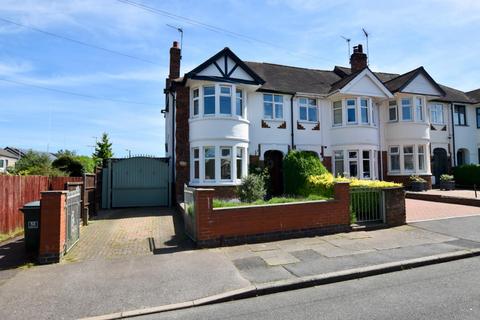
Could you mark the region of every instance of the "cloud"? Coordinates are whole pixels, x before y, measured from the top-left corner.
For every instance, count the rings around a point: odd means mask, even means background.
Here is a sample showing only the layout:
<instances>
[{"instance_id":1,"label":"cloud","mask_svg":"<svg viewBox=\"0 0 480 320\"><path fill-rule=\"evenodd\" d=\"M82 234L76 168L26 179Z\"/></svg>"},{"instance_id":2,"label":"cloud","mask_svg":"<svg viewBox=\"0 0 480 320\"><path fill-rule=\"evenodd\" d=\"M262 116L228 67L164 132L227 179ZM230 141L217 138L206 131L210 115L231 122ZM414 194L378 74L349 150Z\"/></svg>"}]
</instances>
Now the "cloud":
<instances>
[{"instance_id":1,"label":"cloud","mask_svg":"<svg viewBox=\"0 0 480 320\"><path fill-rule=\"evenodd\" d=\"M30 71L33 69L31 63L26 61L14 61L10 62L4 61L0 63L0 76L10 77L14 75L22 74Z\"/></svg>"}]
</instances>

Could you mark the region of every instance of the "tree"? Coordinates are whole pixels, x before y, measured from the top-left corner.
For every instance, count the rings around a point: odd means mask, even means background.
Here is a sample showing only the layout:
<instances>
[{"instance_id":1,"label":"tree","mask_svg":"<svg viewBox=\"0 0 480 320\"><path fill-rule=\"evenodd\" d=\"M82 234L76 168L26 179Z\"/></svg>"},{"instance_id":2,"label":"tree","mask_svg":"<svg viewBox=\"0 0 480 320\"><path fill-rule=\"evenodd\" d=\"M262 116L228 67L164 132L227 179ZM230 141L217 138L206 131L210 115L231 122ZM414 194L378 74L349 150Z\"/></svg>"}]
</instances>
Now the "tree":
<instances>
[{"instance_id":1,"label":"tree","mask_svg":"<svg viewBox=\"0 0 480 320\"><path fill-rule=\"evenodd\" d=\"M110 143L109 138L107 133L103 133L102 136L101 140L96 143L95 151L92 156L96 163L99 164L104 164L106 160L113 157L112 147L112 143Z\"/></svg>"},{"instance_id":2,"label":"tree","mask_svg":"<svg viewBox=\"0 0 480 320\"><path fill-rule=\"evenodd\" d=\"M44 153L35 152L30 150L15 163L15 167L12 173L22 175L33 175L56 176L64 176L65 174L60 170L51 166L52 162L48 154Z\"/></svg>"},{"instance_id":3,"label":"tree","mask_svg":"<svg viewBox=\"0 0 480 320\"><path fill-rule=\"evenodd\" d=\"M81 155L83 156L76 156L76 159L83 165L85 173L94 173L95 171L95 165L96 167L95 160L92 158L93 157Z\"/></svg>"},{"instance_id":4,"label":"tree","mask_svg":"<svg viewBox=\"0 0 480 320\"><path fill-rule=\"evenodd\" d=\"M62 171L73 177L80 177L85 173L85 169L82 163L75 157L70 156L66 155L62 155L52 162L52 167Z\"/></svg>"}]
</instances>

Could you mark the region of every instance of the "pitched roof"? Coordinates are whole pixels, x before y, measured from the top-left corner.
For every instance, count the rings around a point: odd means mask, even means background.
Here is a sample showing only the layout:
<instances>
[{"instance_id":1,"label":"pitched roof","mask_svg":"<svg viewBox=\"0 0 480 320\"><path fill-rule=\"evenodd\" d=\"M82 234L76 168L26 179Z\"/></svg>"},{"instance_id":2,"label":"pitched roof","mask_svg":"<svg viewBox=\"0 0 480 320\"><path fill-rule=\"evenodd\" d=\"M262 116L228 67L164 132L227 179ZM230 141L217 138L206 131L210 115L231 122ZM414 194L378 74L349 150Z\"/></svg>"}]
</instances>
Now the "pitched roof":
<instances>
[{"instance_id":1,"label":"pitched roof","mask_svg":"<svg viewBox=\"0 0 480 320\"><path fill-rule=\"evenodd\" d=\"M478 89L467 92L466 93L467 96L471 99L478 103L480 103L480 88Z\"/></svg>"},{"instance_id":2,"label":"pitched roof","mask_svg":"<svg viewBox=\"0 0 480 320\"><path fill-rule=\"evenodd\" d=\"M0 156L7 157L15 159L17 159L17 156L14 154L4 149L0 149Z\"/></svg>"},{"instance_id":3,"label":"pitched roof","mask_svg":"<svg viewBox=\"0 0 480 320\"><path fill-rule=\"evenodd\" d=\"M46 155L48 156L51 161L53 161L58 158L52 153L39 151L38 151L30 149L20 148L9 146L8 146L3 149L14 155L14 159L15 158L23 157L27 152L32 151L39 154Z\"/></svg>"},{"instance_id":4,"label":"pitched roof","mask_svg":"<svg viewBox=\"0 0 480 320\"><path fill-rule=\"evenodd\" d=\"M249 62L247 61L244 63L257 73L265 82L261 88L263 90L274 91L286 93L293 93L297 92L323 94L329 94L332 84L342 79L332 71L302 68L275 64L267 63Z\"/></svg>"},{"instance_id":5,"label":"pitched roof","mask_svg":"<svg viewBox=\"0 0 480 320\"><path fill-rule=\"evenodd\" d=\"M390 80L399 76L399 74L380 72L374 72L374 73L381 81L382 82L386 82ZM351 74L351 69L347 67L339 66L335 66L334 68L334 72L340 75L341 77L346 76Z\"/></svg>"},{"instance_id":6,"label":"pitched roof","mask_svg":"<svg viewBox=\"0 0 480 320\"><path fill-rule=\"evenodd\" d=\"M419 75L421 74L427 78L430 82L442 95L446 94L442 88L442 87L437 84L426 71L422 66L399 76L388 81L384 83L392 93L400 91L406 87L412 81Z\"/></svg>"},{"instance_id":7,"label":"pitched roof","mask_svg":"<svg viewBox=\"0 0 480 320\"><path fill-rule=\"evenodd\" d=\"M445 96L435 98L434 101L449 102L453 102L466 103L471 104L475 102L472 98L469 97L466 93L456 89L447 86L441 85L439 86L444 90L445 94Z\"/></svg>"}]
</instances>

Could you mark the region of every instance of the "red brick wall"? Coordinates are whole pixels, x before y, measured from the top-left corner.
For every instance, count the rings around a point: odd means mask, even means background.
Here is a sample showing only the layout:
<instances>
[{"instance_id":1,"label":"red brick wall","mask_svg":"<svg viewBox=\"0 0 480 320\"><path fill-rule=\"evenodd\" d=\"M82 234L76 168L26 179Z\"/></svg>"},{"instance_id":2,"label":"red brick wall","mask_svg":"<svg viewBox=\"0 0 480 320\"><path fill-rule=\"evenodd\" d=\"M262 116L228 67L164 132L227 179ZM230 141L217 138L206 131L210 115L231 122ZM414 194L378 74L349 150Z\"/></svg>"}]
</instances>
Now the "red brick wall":
<instances>
[{"instance_id":1,"label":"red brick wall","mask_svg":"<svg viewBox=\"0 0 480 320\"><path fill-rule=\"evenodd\" d=\"M41 199L40 222L40 237L39 258L39 262L44 263L59 262L64 252L66 236L66 216L65 209L66 195L67 191L48 191L46 192L42 192Z\"/></svg>"},{"instance_id":2,"label":"red brick wall","mask_svg":"<svg viewBox=\"0 0 480 320\"><path fill-rule=\"evenodd\" d=\"M331 228L346 230L350 225L349 206L349 186L345 183L335 184L335 198L329 201L249 207L244 207L217 209L212 209L212 200L215 196L215 191L211 189L196 190L196 214L197 242L201 246L208 246L221 244L225 239L243 239L248 241L249 237L279 233L288 234L295 232L308 232L308 230L317 230Z\"/></svg>"},{"instance_id":3,"label":"red brick wall","mask_svg":"<svg viewBox=\"0 0 480 320\"><path fill-rule=\"evenodd\" d=\"M176 88L176 126L175 135L176 139L175 148L176 155L175 156L175 167L176 173L175 184L176 198L178 202L183 202L183 186L189 182L190 162L189 131L189 125L188 121L189 117L189 88L180 86Z\"/></svg>"},{"instance_id":4,"label":"red brick wall","mask_svg":"<svg viewBox=\"0 0 480 320\"><path fill-rule=\"evenodd\" d=\"M389 181L398 183L402 183L407 189L410 183L409 179L410 175L404 175L400 176L394 175L388 175L388 155L386 151L382 151L383 163L383 176L385 181ZM421 177L427 181L428 185L428 189L432 189L432 182L431 175L420 175L420 178ZM380 168L380 163L379 166Z\"/></svg>"}]
</instances>

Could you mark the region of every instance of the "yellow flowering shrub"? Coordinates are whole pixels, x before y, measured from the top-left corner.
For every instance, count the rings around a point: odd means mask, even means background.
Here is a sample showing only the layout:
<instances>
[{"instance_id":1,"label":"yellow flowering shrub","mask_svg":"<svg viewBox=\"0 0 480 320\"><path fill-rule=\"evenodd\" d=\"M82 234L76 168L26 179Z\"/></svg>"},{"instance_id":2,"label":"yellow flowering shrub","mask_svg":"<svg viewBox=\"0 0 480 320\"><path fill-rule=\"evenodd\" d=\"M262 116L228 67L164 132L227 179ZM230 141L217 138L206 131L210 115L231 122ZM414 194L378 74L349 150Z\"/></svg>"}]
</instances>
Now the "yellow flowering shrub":
<instances>
[{"instance_id":1,"label":"yellow flowering shrub","mask_svg":"<svg viewBox=\"0 0 480 320\"><path fill-rule=\"evenodd\" d=\"M335 177L330 173L325 173L327 174L309 176L307 179L306 190L303 192L306 194L316 194L331 197L333 196L333 188L335 183L342 182L348 182L351 188L380 188L401 187L402 184L391 182L375 180L364 180L355 178Z\"/></svg>"}]
</instances>

